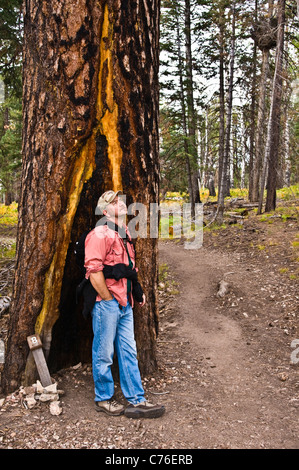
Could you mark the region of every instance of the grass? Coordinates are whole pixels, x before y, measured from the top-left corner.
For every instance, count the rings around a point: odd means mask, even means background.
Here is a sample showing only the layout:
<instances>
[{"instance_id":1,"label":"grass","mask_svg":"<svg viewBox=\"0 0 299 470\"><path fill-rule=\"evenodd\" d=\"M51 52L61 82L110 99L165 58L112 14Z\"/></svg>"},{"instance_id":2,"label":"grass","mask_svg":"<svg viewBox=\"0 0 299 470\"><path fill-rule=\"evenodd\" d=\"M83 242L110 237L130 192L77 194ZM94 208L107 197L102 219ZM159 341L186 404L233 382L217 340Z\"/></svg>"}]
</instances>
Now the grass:
<instances>
[{"instance_id":1,"label":"grass","mask_svg":"<svg viewBox=\"0 0 299 470\"><path fill-rule=\"evenodd\" d=\"M280 268L279 271L280 274L283 274L288 272L288 268Z\"/></svg>"},{"instance_id":2,"label":"grass","mask_svg":"<svg viewBox=\"0 0 299 470\"><path fill-rule=\"evenodd\" d=\"M289 186L277 190L277 195L278 199L287 201L292 200L299 198L299 183ZM230 196L225 199L227 200L230 198L241 198L248 199L248 188L230 188ZM188 196L187 192L167 192L165 195L165 199L170 200L175 200L185 202L187 202ZM200 194L202 202L204 203L208 201L217 201L218 194L218 190L216 187L216 196L209 196L209 190L205 188L200 190ZM264 193L264 199L266 196L266 190Z\"/></svg>"},{"instance_id":3,"label":"grass","mask_svg":"<svg viewBox=\"0 0 299 470\"><path fill-rule=\"evenodd\" d=\"M168 275L168 269L169 269L167 264L165 263L163 263L159 265L159 282L163 282L162 283L166 282Z\"/></svg>"},{"instance_id":4,"label":"grass","mask_svg":"<svg viewBox=\"0 0 299 470\"><path fill-rule=\"evenodd\" d=\"M0 243L0 260L10 260L14 259L16 252L16 243L14 242L12 243Z\"/></svg>"},{"instance_id":5,"label":"grass","mask_svg":"<svg viewBox=\"0 0 299 470\"><path fill-rule=\"evenodd\" d=\"M257 247L260 251L265 250L266 246L265 248L265 245L257 245Z\"/></svg>"},{"instance_id":6,"label":"grass","mask_svg":"<svg viewBox=\"0 0 299 470\"><path fill-rule=\"evenodd\" d=\"M179 294L179 290L175 287L179 284L177 282L169 280L169 269L167 264L166 263L162 263L159 267L159 283L158 287L160 291L167 291L167 294L174 295L175 295Z\"/></svg>"},{"instance_id":7,"label":"grass","mask_svg":"<svg viewBox=\"0 0 299 470\"><path fill-rule=\"evenodd\" d=\"M220 225L215 222L214 221L211 225L204 227L204 231L207 232L212 232L216 230L226 229L228 227L224 223ZM215 235L214 232L213 235Z\"/></svg>"},{"instance_id":8,"label":"grass","mask_svg":"<svg viewBox=\"0 0 299 470\"><path fill-rule=\"evenodd\" d=\"M295 219L298 217L298 207L291 205L287 206L278 206L275 211L267 212L269 213L264 213L260 215L256 215L259 221L264 222L268 222L266 223L270 224L274 223L275 219L279 218L284 222ZM255 212L256 214L257 210L255 208L253 212Z\"/></svg>"},{"instance_id":9,"label":"grass","mask_svg":"<svg viewBox=\"0 0 299 470\"><path fill-rule=\"evenodd\" d=\"M285 187L277 190L277 194L278 198L288 201L288 200L295 199L299 197L299 183L292 185L289 187Z\"/></svg>"}]
</instances>

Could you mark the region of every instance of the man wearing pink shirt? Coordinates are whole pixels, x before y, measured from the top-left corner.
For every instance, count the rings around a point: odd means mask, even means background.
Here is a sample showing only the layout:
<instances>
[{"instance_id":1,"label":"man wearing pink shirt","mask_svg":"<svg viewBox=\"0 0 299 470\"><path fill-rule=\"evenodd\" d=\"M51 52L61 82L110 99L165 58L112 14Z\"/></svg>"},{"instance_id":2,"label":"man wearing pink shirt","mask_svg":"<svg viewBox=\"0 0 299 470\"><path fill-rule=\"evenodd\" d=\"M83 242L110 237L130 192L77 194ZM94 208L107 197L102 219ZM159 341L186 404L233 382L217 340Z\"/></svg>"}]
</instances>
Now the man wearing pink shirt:
<instances>
[{"instance_id":1,"label":"man wearing pink shirt","mask_svg":"<svg viewBox=\"0 0 299 470\"><path fill-rule=\"evenodd\" d=\"M132 281L128 277L115 278L105 278L103 271L105 267L128 266L135 271L135 253L130 234L124 222L127 212L126 204L118 197L120 192L107 191L99 199L97 207L105 217L105 223L98 224L87 236L85 242L85 264L86 274L97 293L96 301L92 311L92 321L94 336L92 350L93 375L95 386L95 404L97 411L102 411L110 415L120 415L124 413L127 417L136 418L154 418L162 416L165 410L164 406L152 404L145 400L137 359L136 343L134 338ZM114 383L111 368L113 361L114 351L117 354L121 389L129 404L126 408L114 399ZM139 304L143 306L146 301L144 294Z\"/></svg>"}]
</instances>

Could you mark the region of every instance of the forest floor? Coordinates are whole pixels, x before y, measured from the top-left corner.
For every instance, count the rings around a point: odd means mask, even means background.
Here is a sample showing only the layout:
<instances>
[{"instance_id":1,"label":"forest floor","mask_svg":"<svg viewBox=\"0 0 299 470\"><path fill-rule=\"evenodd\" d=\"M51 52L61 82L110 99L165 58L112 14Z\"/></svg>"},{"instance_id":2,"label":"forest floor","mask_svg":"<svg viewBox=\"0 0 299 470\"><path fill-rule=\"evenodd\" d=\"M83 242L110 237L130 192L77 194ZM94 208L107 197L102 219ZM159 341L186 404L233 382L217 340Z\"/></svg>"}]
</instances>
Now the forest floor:
<instances>
[{"instance_id":1,"label":"forest floor","mask_svg":"<svg viewBox=\"0 0 299 470\"><path fill-rule=\"evenodd\" d=\"M183 240L159 241L160 285L160 330L157 342L158 370L151 376L142 378L149 401L163 403L166 408L164 417L154 420L131 420L125 417L111 417L95 412L93 402L93 384L90 364L79 364L52 375L64 393L60 398L62 413L58 416L51 416L48 403L40 403L32 409L24 409L19 391L5 398L0 411L0 449L276 449L299 449L299 328L298 315L299 297L298 208L295 203L280 203L282 217L257 216L252 211L238 224L204 231L203 246L196 250L185 250ZM0 318L0 338L4 338L7 329L8 313ZM219 282L228 281L228 288L223 297L218 296ZM115 395L122 399L118 384Z\"/></svg>"}]
</instances>

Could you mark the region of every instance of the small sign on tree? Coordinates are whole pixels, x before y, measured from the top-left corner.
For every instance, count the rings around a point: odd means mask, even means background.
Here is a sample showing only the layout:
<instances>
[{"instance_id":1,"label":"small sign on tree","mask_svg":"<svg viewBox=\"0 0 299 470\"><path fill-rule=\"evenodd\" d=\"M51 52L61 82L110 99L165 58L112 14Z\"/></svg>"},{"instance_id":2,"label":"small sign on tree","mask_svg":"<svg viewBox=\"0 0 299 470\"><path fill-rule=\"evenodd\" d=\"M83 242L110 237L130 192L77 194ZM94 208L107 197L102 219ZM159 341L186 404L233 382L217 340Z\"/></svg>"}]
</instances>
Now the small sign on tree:
<instances>
[{"instance_id":1,"label":"small sign on tree","mask_svg":"<svg viewBox=\"0 0 299 470\"><path fill-rule=\"evenodd\" d=\"M39 335L32 335L27 337L27 341L30 349L33 355L34 359L38 372L43 387L46 387L52 384L51 378L45 358L42 347L42 343L40 339Z\"/></svg>"}]
</instances>

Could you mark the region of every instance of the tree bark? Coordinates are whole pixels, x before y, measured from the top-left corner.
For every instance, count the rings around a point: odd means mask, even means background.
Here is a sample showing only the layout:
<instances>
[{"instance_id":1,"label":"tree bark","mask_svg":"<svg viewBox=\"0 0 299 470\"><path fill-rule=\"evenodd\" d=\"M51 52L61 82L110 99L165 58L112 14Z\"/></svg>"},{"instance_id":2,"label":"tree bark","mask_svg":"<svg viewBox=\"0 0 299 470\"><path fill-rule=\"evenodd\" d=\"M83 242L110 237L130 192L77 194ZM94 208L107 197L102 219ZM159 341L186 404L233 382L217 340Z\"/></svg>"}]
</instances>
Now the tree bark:
<instances>
[{"instance_id":1,"label":"tree bark","mask_svg":"<svg viewBox=\"0 0 299 470\"><path fill-rule=\"evenodd\" d=\"M244 114L243 113L242 120L242 145L243 143L242 148L241 167L241 178L240 185L241 189L244 189L245 187L245 178L246 158L246 130Z\"/></svg>"},{"instance_id":2,"label":"tree bark","mask_svg":"<svg viewBox=\"0 0 299 470\"><path fill-rule=\"evenodd\" d=\"M2 186L4 190L4 204L8 206L13 202L12 186L11 175L8 170L5 175L2 176L1 181ZM3 111L3 127L1 130L1 137L3 137L6 133L9 128L9 110L8 106L4 106ZM9 162L7 157L3 151L3 168L9 167ZM8 91L7 86L4 82L4 102L7 102L8 96Z\"/></svg>"},{"instance_id":3,"label":"tree bark","mask_svg":"<svg viewBox=\"0 0 299 470\"><path fill-rule=\"evenodd\" d=\"M283 149L282 156L283 154L282 163L282 186L290 187L291 183L291 166L290 143L290 116L289 110L291 106L290 102L292 93L291 82L288 72L288 43L286 40L285 47L284 60L283 69L284 79L283 83L284 91L283 119ZM285 33L286 31L286 38L287 40L288 26L286 21Z\"/></svg>"},{"instance_id":4,"label":"tree bark","mask_svg":"<svg viewBox=\"0 0 299 470\"><path fill-rule=\"evenodd\" d=\"M290 141L289 120L289 115L287 105L285 108L285 117L284 138L284 149L285 165L284 180L283 182L285 187L290 187L291 181L291 170L290 149Z\"/></svg>"},{"instance_id":5,"label":"tree bark","mask_svg":"<svg viewBox=\"0 0 299 470\"><path fill-rule=\"evenodd\" d=\"M75 265L74 244L79 235L88 228L94 228L96 202L101 193L108 189L123 190L127 197L127 203L138 201L147 205L158 200L159 189L158 138L158 49L159 1L137 0L133 3L122 0L110 0L99 2L88 0L41 0L24 0L23 130L23 165L16 253L17 258L12 307L2 387L5 392L15 389L21 382L30 383L35 373L34 363L28 351L26 336L36 333L40 335L51 370L91 358L91 324L83 321L80 309L75 303L75 289L81 275ZM147 299L147 305L141 310L135 308L135 329L141 372L146 373L156 368L155 344L158 327L157 284L157 239L138 239L136 243L137 259L139 274Z\"/></svg>"},{"instance_id":6,"label":"tree bark","mask_svg":"<svg viewBox=\"0 0 299 470\"><path fill-rule=\"evenodd\" d=\"M194 207L193 194L192 179L192 175L190 161L189 141L188 136L187 117L185 99L185 93L183 79L183 59L181 51L181 35L179 20L179 13L180 12L176 11L176 31L178 52L179 82L179 92L181 109L182 117L182 122L184 138L184 151L186 168L188 183L188 190L191 206Z\"/></svg>"},{"instance_id":7,"label":"tree bark","mask_svg":"<svg viewBox=\"0 0 299 470\"><path fill-rule=\"evenodd\" d=\"M232 117L233 95L234 64L235 54L235 4L233 1L232 6L232 34L231 38L230 61L230 71L229 82L228 97L227 110L225 131L224 142L224 150L222 162L221 176L218 195L218 202L217 213L216 217L217 223L221 224L223 219L224 205L224 198L229 192L228 184L229 178L228 172L229 168L229 155L230 145L231 125Z\"/></svg>"},{"instance_id":8,"label":"tree bark","mask_svg":"<svg viewBox=\"0 0 299 470\"><path fill-rule=\"evenodd\" d=\"M251 99L250 115L251 115L250 139L249 160L249 181L248 198L251 202L252 198L253 186L253 168L255 159L254 158L255 144L256 122L256 99L257 77L257 46L256 41L254 41L253 48L253 62L252 66L253 70L252 76ZM258 4L258 0L255 0L255 4L254 19L257 24ZM242 183L244 186L244 177ZM243 171L243 165L242 168Z\"/></svg>"},{"instance_id":9,"label":"tree bark","mask_svg":"<svg viewBox=\"0 0 299 470\"><path fill-rule=\"evenodd\" d=\"M205 114L205 123L204 130L202 138L202 188L203 188L207 187L206 182L206 174L208 170L208 153L209 155L208 148L208 134L209 130L208 125L208 120L209 110L208 106L207 106Z\"/></svg>"}]
</instances>

